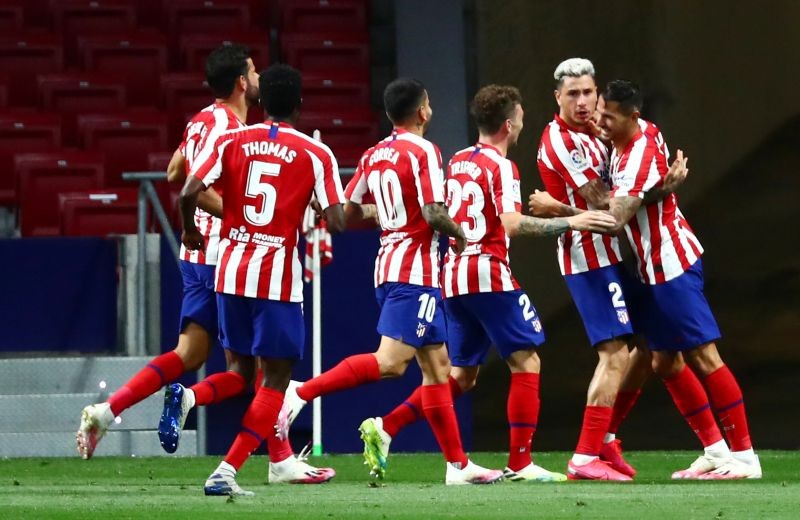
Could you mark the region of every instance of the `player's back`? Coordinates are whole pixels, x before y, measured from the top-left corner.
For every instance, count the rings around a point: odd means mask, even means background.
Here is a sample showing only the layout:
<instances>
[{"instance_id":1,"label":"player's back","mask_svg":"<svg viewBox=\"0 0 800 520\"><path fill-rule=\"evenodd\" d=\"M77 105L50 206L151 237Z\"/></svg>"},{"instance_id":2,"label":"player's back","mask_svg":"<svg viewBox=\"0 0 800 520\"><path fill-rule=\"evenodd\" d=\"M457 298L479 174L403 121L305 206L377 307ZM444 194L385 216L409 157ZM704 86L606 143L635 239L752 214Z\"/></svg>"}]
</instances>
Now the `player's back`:
<instances>
[{"instance_id":1,"label":"player's back","mask_svg":"<svg viewBox=\"0 0 800 520\"><path fill-rule=\"evenodd\" d=\"M422 209L427 204L444 202L442 169L440 153L433 143L407 131L395 129L391 135L366 151L361 157L354 177L347 189L346 197L356 203L362 203L367 192L374 198L382 229L381 244L376 263L375 286L387 282L399 282L438 287L438 235L424 219Z\"/></svg>"},{"instance_id":2,"label":"player's back","mask_svg":"<svg viewBox=\"0 0 800 520\"><path fill-rule=\"evenodd\" d=\"M297 255L298 229L311 196L315 193L323 208L343 200L336 161L329 148L284 123L266 123L226 132L216 140L216 157L212 156L199 166L196 174L208 186L218 177L225 193L220 246L220 261L217 273L217 292L287 301L302 301L301 269Z\"/></svg>"},{"instance_id":3,"label":"player's back","mask_svg":"<svg viewBox=\"0 0 800 520\"><path fill-rule=\"evenodd\" d=\"M185 160L187 174L191 170L193 165L204 145L208 140L212 141L226 131L245 126L225 104L215 102L194 115L186 125L179 149ZM181 244L180 259L199 264L214 265L217 261L221 221L198 207L195 212L195 224L203 235L205 243L205 250L189 251ZM221 195L221 186L217 190Z\"/></svg>"},{"instance_id":4,"label":"player's back","mask_svg":"<svg viewBox=\"0 0 800 520\"><path fill-rule=\"evenodd\" d=\"M514 290L520 288L510 271L508 252L509 240L499 214L521 212L519 173L514 163L503 156L496 148L481 143L457 152L449 162L447 174L447 204L451 218L464 230L467 240L466 249L459 255L452 250L453 240L449 241L451 246L445 258L443 268L443 286L445 298L470 293Z\"/></svg>"}]
</instances>

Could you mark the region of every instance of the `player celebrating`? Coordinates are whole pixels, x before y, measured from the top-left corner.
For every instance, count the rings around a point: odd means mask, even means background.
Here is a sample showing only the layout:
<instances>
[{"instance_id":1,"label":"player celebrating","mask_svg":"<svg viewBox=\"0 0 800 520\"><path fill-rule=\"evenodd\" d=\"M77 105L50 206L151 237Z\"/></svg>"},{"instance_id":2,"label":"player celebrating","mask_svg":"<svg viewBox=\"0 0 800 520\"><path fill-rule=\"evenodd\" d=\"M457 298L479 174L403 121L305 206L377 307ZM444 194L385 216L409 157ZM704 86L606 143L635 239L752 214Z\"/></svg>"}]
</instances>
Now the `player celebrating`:
<instances>
[{"instance_id":1,"label":"player celebrating","mask_svg":"<svg viewBox=\"0 0 800 520\"><path fill-rule=\"evenodd\" d=\"M105 402L84 407L77 437L78 451L84 459L89 459L113 420L126 409L146 398L187 371L198 370L206 360L218 334L217 309L213 287L213 278L218 249L220 221L215 215L220 216L222 211L221 198L213 189L201 194L195 216L195 224L203 234L204 247L202 251L189 251L182 246L180 266L183 279L183 296L178 344L174 350L156 357ZM196 114L187 125L181 145L175 152L168 168L169 181L182 181L185 176L185 169L193 164L203 142L209 138L213 139L227 130L242 127L249 107L258 103L258 75L247 48L238 45L216 48L206 60L206 79L216 98L214 103ZM242 392L252 375L238 366L230 365L228 371L210 376L205 383L196 386L186 394L197 405L215 403ZM175 435L167 441L162 435L162 443L167 451L175 452L179 438Z\"/></svg>"},{"instance_id":2,"label":"player celebrating","mask_svg":"<svg viewBox=\"0 0 800 520\"><path fill-rule=\"evenodd\" d=\"M702 247L678 207L674 193L658 203L643 203L644 194L661 184L666 171L665 142L641 131L638 121L643 98L637 85L619 79L608 84L598 105L600 115L599 126L604 136L614 144L611 162L612 197L609 209L618 221L617 230L624 228L636 258L641 282L631 291L636 297L634 320L640 323L653 354L653 369L663 379L676 405L704 446L704 453L685 470L673 472L672 479L724 479L761 478L762 473L759 460L753 450L741 391L736 380L719 355L715 342L721 335L703 292ZM709 405L709 399L730 442L730 449L723 439Z\"/></svg>"},{"instance_id":3,"label":"player celebrating","mask_svg":"<svg viewBox=\"0 0 800 520\"><path fill-rule=\"evenodd\" d=\"M452 247L445 256L443 271L444 306L446 313L448 347L452 364L451 383L454 398L475 385L480 367L491 344L496 347L511 369L511 382L507 404L510 438L509 460L504 472L505 479L515 481L564 481L567 476L549 471L533 463L531 456L531 442L538 421L540 361L535 349L545 341L542 325L528 296L521 289L510 271L508 252L509 237L556 235L571 229L602 231L610 228L615 220L604 213L590 212L567 218L543 219L521 215L520 182L516 165L506 157L509 148L516 144L523 127L522 97L515 87L491 85L479 89L469 108L480 132L477 144L456 153L449 162L447 178L447 203L451 217L463 228L468 245L461 254ZM381 474L385 471L390 442L400 429L418 418L422 391L418 388L406 401L385 417L365 420L361 426L365 457L374 472Z\"/></svg>"},{"instance_id":4,"label":"player celebrating","mask_svg":"<svg viewBox=\"0 0 800 520\"><path fill-rule=\"evenodd\" d=\"M336 161L329 148L292 128L301 104L301 78L297 71L285 65L274 65L260 76L260 100L269 118L266 123L226 132L206 144L181 193L181 211L184 228L182 241L190 250L201 250L205 243L192 218L199 193L219 180L223 187L224 201L218 264L215 283L220 315L220 339L230 358L252 370L256 362L263 375L256 395L243 419L242 429L224 460L211 475L204 486L206 495L253 495L237 486L235 475L252 451L274 434L274 428L294 361L302 357L304 341L301 268L296 248L298 229L313 193L327 217L329 231L338 232L344 228L343 197ZM328 480L332 475L319 477Z\"/></svg>"},{"instance_id":5,"label":"player celebrating","mask_svg":"<svg viewBox=\"0 0 800 520\"><path fill-rule=\"evenodd\" d=\"M486 469L469 460L463 450L448 380L450 365L446 351L444 317L440 307L438 233L445 233L454 239L454 249L459 252L465 247L465 233L448 215L444 205L443 183L440 154L436 146L422 137L429 125L432 113L427 92L418 80L402 77L389 83L384 92L384 104L387 115L394 125L391 135L366 151L360 159L355 175L346 189L347 213L355 218L362 216L361 204L368 191L374 198L383 232L375 267L376 295L381 311L377 329L382 338L376 353L350 356L330 370L300 385L290 384L281 416L281 431L285 432L300 410L307 402L319 396L389 377L400 377L415 356L423 373L421 396L422 406L446 459L446 485L492 483L502 477L502 471Z\"/></svg>"}]
</instances>

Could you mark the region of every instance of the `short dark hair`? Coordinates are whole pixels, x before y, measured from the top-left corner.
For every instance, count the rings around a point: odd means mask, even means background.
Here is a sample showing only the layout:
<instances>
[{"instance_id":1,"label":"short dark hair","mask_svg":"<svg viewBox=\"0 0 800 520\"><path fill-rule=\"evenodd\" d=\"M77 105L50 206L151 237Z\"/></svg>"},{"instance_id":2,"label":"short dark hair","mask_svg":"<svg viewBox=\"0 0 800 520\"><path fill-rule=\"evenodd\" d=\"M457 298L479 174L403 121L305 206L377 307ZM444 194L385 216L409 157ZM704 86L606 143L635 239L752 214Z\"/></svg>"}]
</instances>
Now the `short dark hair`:
<instances>
[{"instance_id":1,"label":"short dark hair","mask_svg":"<svg viewBox=\"0 0 800 520\"><path fill-rule=\"evenodd\" d=\"M228 98L232 94L237 81L240 76L246 76L248 71L248 65L247 61L250 56L250 50L246 46L235 44L220 46L211 52L206 60L205 67L206 79L215 97L220 98Z\"/></svg>"},{"instance_id":2,"label":"short dark hair","mask_svg":"<svg viewBox=\"0 0 800 520\"><path fill-rule=\"evenodd\" d=\"M401 77L390 82L385 89L383 96L385 110L390 120L394 123L399 123L404 121L416 111L422 105L425 95L425 86L418 80L413 78Z\"/></svg>"},{"instance_id":3,"label":"short dark hair","mask_svg":"<svg viewBox=\"0 0 800 520\"><path fill-rule=\"evenodd\" d=\"M513 116L516 105L522 105L522 97L517 87L492 84L481 88L476 94L470 104L470 113L473 117L480 131L490 135L496 133L507 119Z\"/></svg>"},{"instance_id":4,"label":"short dark hair","mask_svg":"<svg viewBox=\"0 0 800 520\"><path fill-rule=\"evenodd\" d=\"M286 118L292 115L294 111L300 108L302 101L301 93L302 89L302 79L299 71L286 64L274 64L260 74L259 88L261 106L269 116L280 118Z\"/></svg>"},{"instance_id":5,"label":"short dark hair","mask_svg":"<svg viewBox=\"0 0 800 520\"><path fill-rule=\"evenodd\" d=\"M640 111L643 107L643 96L637 84L627 80L613 80L608 83L605 88L602 95L606 102L612 101L618 103L622 112L626 114L630 114L635 111Z\"/></svg>"}]
</instances>

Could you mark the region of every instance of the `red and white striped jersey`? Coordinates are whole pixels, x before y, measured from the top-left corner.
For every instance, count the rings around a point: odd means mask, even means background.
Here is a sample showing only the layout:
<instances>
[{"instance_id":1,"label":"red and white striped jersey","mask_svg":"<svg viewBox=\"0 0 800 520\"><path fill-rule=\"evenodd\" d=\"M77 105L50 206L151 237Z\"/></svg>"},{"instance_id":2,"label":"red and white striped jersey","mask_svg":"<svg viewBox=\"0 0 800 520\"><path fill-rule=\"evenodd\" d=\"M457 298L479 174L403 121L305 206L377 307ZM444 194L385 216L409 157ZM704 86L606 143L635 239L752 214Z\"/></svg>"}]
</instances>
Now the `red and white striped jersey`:
<instances>
[{"instance_id":1,"label":"red and white striped jersey","mask_svg":"<svg viewBox=\"0 0 800 520\"><path fill-rule=\"evenodd\" d=\"M624 229L636 257L640 276L645 283L653 285L668 281L679 276L695 263L704 250L678 207L676 194L672 193L662 200L640 207ZM663 184L663 179L667 172L667 149L663 137L655 125L645 126L645 132L639 131L621 154L614 149L611 158L610 167L613 186L611 197L636 197L643 198L646 192Z\"/></svg>"},{"instance_id":2,"label":"red and white striped jersey","mask_svg":"<svg viewBox=\"0 0 800 520\"><path fill-rule=\"evenodd\" d=\"M452 248L454 240L450 240L451 247L444 258L442 284L444 296L450 297L473 293L512 291L520 288L510 271L508 252L509 240L500 218L500 214L521 212L520 180L516 165L505 157L495 148L487 144L479 143L455 154L448 164L447 179L447 204L451 218L464 229L468 244L462 254L456 254Z\"/></svg>"},{"instance_id":3,"label":"red and white striped jersey","mask_svg":"<svg viewBox=\"0 0 800 520\"><path fill-rule=\"evenodd\" d=\"M328 147L284 123L268 122L222 133L215 141L205 144L209 152L196 162L191 173L209 187L217 181L223 188L223 216L220 236L219 259L216 270L216 291L227 294L281 301L301 302L303 298L302 285L302 270L297 251L298 236L304 213L314 193L323 209L331 205L342 203L344 199L336 160Z\"/></svg>"},{"instance_id":4,"label":"red and white striped jersey","mask_svg":"<svg viewBox=\"0 0 800 520\"><path fill-rule=\"evenodd\" d=\"M376 287L387 282L398 282L431 287L439 287L439 262L438 235L423 218L422 209L427 203L444 203L444 184L441 155L436 145L421 137L401 129L395 129L391 135L366 151L360 159L354 176L348 185L345 194L348 200L361 204L368 192L374 198L382 229L381 242L375 265L374 281Z\"/></svg>"},{"instance_id":5,"label":"red and white striped jersey","mask_svg":"<svg viewBox=\"0 0 800 520\"><path fill-rule=\"evenodd\" d=\"M189 173L204 144L208 141L212 141L225 131L245 126L228 107L221 103L214 103L196 114L187 124L179 149L185 160L187 173ZM205 245L205 251L192 251L187 249L181 243L180 258L189 262L208 265L216 265L221 221L217 218L197 207L194 217L197 228L203 234ZM215 188L220 195L220 188Z\"/></svg>"},{"instance_id":6,"label":"red and white striped jersey","mask_svg":"<svg viewBox=\"0 0 800 520\"><path fill-rule=\"evenodd\" d=\"M608 184L607 166L608 162L608 149L600 139L586 132L569 127L557 114L543 132L537 156L538 169L546 190L551 196L565 204L582 209L595 209L579 194L578 189L594 179L601 178ZM558 259L560 268L563 275L575 274L612 265L621 261L617 238L607 235L570 230L558 237Z\"/></svg>"}]
</instances>

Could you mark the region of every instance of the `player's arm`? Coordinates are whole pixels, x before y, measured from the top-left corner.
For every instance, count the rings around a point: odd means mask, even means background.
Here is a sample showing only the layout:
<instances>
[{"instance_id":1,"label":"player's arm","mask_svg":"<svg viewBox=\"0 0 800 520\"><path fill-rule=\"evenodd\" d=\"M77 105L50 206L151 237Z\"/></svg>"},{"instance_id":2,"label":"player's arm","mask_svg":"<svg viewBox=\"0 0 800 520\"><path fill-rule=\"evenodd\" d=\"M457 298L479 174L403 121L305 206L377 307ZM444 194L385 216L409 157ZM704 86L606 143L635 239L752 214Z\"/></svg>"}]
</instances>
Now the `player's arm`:
<instances>
[{"instance_id":1,"label":"player's arm","mask_svg":"<svg viewBox=\"0 0 800 520\"><path fill-rule=\"evenodd\" d=\"M344 208L345 219L348 226L364 220L372 220L377 222L377 207L373 204L363 204L357 203L351 200L348 200Z\"/></svg>"},{"instance_id":2,"label":"player's arm","mask_svg":"<svg viewBox=\"0 0 800 520\"><path fill-rule=\"evenodd\" d=\"M635 214L638 209L642 206L643 199L635 196L622 196L620 197L615 197L611 199L609 213L616 220L615 225L608 231L611 235L619 233Z\"/></svg>"},{"instance_id":3,"label":"player's arm","mask_svg":"<svg viewBox=\"0 0 800 520\"><path fill-rule=\"evenodd\" d=\"M559 235L569 230L599 232L597 233L607 232L615 226L616 220L609 214L598 211L588 211L580 214L566 217L542 218L527 216L517 212L500 214L500 218L506 232L510 237L521 236L546 236Z\"/></svg>"},{"instance_id":4,"label":"player's arm","mask_svg":"<svg viewBox=\"0 0 800 520\"><path fill-rule=\"evenodd\" d=\"M456 253L461 253L466 246L466 237L462 228L452 220L448 213L446 208L443 203L430 203L424 205L422 209L422 216L431 228L441 233L454 238L456 243L454 249Z\"/></svg>"},{"instance_id":5,"label":"player's arm","mask_svg":"<svg viewBox=\"0 0 800 520\"><path fill-rule=\"evenodd\" d=\"M682 150L678 149L676 154L676 158L673 162L663 180L663 184L659 187L649 190L645 195L642 204L645 205L662 200L671 194L677 191L678 187L682 185L688 175L688 169L686 165L688 161L684 156Z\"/></svg>"},{"instance_id":6,"label":"player's arm","mask_svg":"<svg viewBox=\"0 0 800 520\"><path fill-rule=\"evenodd\" d=\"M181 183L185 181L186 177L186 160L180 148L177 148L173 154L167 167L167 178L168 182Z\"/></svg>"},{"instance_id":7,"label":"player's arm","mask_svg":"<svg viewBox=\"0 0 800 520\"><path fill-rule=\"evenodd\" d=\"M194 215L200 193L206 188L203 182L198 178L194 176L189 176L186 181L180 193L179 204L183 229L182 236L182 243L190 250L204 250L204 245L203 237L196 226L194 220Z\"/></svg>"}]
</instances>

